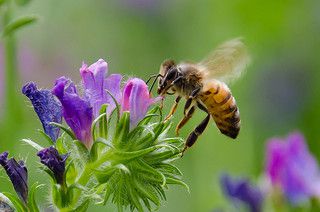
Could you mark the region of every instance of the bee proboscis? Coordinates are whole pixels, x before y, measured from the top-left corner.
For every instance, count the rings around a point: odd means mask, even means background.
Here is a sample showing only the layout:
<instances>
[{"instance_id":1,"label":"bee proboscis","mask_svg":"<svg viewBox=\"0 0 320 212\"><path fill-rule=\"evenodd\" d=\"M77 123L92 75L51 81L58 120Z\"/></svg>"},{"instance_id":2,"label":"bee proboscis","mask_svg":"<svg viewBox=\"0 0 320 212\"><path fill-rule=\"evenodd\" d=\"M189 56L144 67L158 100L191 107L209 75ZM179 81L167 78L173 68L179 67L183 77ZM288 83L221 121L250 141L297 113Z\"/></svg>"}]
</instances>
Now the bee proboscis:
<instances>
[{"instance_id":1,"label":"bee proboscis","mask_svg":"<svg viewBox=\"0 0 320 212\"><path fill-rule=\"evenodd\" d=\"M248 64L250 60L246 47L243 43L240 38L237 38L226 42L217 47L210 55L198 63L183 62L176 64L174 60L166 60L160 65L159 78L158 94L164 96L167 94L176 95L175 103L172 107L170 112L166 118L169 119L175 112L178 104L182 97L186 98L186 103L184 109L184 116L175 129L177 135L180 129L190 120L196 108L200 109L207 113L206 117L189 135L187 139L182 153L188 148L192 146L196 141L199 135L201 135L207 126L211 116L213 118L220 132L234 139L237 137L240 130L240 114L235 99L232 95L230 90L225 83L233 80L239 77Z\"/></svg>"}]
</instances>

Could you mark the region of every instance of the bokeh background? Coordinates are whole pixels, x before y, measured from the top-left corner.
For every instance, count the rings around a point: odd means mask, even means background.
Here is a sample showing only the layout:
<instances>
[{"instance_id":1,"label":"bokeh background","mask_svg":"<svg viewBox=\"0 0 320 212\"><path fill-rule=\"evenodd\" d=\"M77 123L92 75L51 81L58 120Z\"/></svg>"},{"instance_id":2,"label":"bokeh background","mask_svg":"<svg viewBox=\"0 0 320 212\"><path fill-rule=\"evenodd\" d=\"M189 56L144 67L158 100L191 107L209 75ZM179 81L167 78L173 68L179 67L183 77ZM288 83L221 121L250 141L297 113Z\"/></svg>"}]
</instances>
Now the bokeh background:
<instances>
[{"instance_id":1,"label":"bokeh background","mask_svg":"<svg viewBox=\"0 0 320 212\"><path fill-rule=\"evenodd\" d=\"M243 77L230 86L240 108L242 125L239 137L234 141L220 134L212 122L196 144L178 163L184 174L184 179L191 189L190 193L180 187L170 187L166 201L159 211L211 211L216 208L228 208L228 203L223 196L219 184L219 175L223 173L246 177L258 182L263 174L265 142L269 137L282 136L296 130L301 131L306 137L312 153L319 159L320 155L320 58L320 1L316 0L297 1L299 0L269 1L239 0L228 1L210 0L97 0L93 1L77 0L62 1L48 0L33 0L25 7L15 9L15 16L32 13L40 16L40 21L18 31L19 81L16 93L19 93L23 84L28 81L36 81L40 87L51 88L55 79L62 75L70 77L76 82L80 82L79 69L83 60L90 64L103 57L109 64L109 73L122 73L128 77L135 76L145 79L150 75L158 72L159 65L165 58L173 58L178 61L183 60L199 61L217 45L225 40L240 36L244 38L252 57L252 63ZM9 150L10 154L26 160L30 175L30 182L49 180L37 171L37 159L33 150L19 141L23 138L30 138L41 143L45 143L35 130L41 126L28 100L19 94L18 113L11 114L6 106L2 43L0 45L0 151ZM185 137L206 115L198 111L194 117L181 132L181 136ZM13 189L3 170L0 175L0 191ZM172 121L177 123L182 116L182 104ZM165 102L166 113L175 99L167 98ZM92 207L89 211L99 211L99 208ZM13 121L9 121L6 117L11 117ZM111 206L109 210L116 210Z\"/></svg>"}]
</instances>

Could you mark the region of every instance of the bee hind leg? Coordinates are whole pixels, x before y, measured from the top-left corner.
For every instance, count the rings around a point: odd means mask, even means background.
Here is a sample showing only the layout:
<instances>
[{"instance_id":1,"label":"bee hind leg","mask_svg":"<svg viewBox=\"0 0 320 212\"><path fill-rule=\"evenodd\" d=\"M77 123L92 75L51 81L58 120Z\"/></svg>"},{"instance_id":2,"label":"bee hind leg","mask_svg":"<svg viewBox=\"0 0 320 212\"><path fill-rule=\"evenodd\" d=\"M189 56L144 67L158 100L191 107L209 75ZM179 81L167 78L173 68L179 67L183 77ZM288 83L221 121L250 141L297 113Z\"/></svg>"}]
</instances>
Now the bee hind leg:
<instances>
[{"instance_id":1,"label":"bee hind leg","mask_svg":"<svg viewBox=\"0 0 320 212\"><path fill-rule=\"evenodd\" d=\"M179 131L190 119L194 113L195 109L195 106L193 106L193 108L192 106L188 112L179 123L176 128L175 131L175 132L177 136L179 135Z\"/></svg>"},{"instance_id":2,"label":"bee hind leg","mask_svg":"<svg viewBox=\"0 0 320 212\"><path fill-rule=\"evenodd\" d=\"M208 114L204 120L195 128L193 132L190 133L186 141L185 146L181 153L183 157L184 152L194 144L197 140L199 136L200 135L201 135L207 126L209 122L210 118L210 114Z\"/></svg>"},{"instance_id":3,"label":"bee hind leg","mask_svg":"<svg viewBox=\"0 0 320 212\"><path fill-rule=\"evenodd\" d=\"M181 100L181 96L178 96L175 100L175 102L166 118L165 119L164 121L166 121L172 117L176 110L179 102Z\"/></svg>"}]
</instances>

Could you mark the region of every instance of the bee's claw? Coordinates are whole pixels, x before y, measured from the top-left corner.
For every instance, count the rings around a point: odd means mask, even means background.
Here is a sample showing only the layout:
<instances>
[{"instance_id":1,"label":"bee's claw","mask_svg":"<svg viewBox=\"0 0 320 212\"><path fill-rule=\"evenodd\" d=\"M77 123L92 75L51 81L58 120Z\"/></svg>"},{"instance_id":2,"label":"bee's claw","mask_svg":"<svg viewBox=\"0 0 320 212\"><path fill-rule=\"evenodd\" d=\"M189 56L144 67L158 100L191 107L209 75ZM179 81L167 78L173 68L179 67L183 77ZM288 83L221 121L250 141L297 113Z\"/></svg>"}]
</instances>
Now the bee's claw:
<instances>
[{"instance_id":1,"label":"bee's claw","mask_svg":"<svg viewBox=\"0 0 320 212\"><path fill-rule=\"evenodd\" d=\"M177 127L175 131L176 136L179 136L179 129Z\"/></svg>"},{"instance_id":2,"label":"bee's claw","mask_svg":"<svg viewBox=\"0 0 320 212\"><path fill-rule=\"evenodd\" d=\"M168 115L164 120L164 122L168 121L172 116L173 115Z\"/></svg>"},{"instance_id":3,"label":"bee's claw","mask_svg":"<svg viewBox=\"0 0 320 212\"><path fill-rule=\"evenodd\" d=\"M185 145L185 146L181 152L181 159L184 155L184 153L187 149L189 147Z\"/></svg>"}]
</instances>

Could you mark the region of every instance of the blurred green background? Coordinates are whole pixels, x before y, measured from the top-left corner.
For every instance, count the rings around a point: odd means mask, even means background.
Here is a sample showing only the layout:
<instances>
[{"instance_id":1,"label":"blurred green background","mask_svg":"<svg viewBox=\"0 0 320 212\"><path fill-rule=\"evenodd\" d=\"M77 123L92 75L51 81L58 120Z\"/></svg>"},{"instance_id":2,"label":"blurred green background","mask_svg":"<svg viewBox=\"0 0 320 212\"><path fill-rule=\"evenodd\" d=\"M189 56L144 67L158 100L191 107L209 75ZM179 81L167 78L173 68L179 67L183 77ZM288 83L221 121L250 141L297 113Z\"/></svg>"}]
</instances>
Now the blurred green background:
<instances>
[{"instance_id":1,"label":"blurred green background","mask_svg":"<svg viewBox=\"0 0 320 212\"><path fill-rule=\"evenodd\" d=\"M320 133L319 129L320 113L320 1L316 0L297 1L299 0L269 1L239 0L228 1L208 0L195 1L191 0L97 0L93 1L77 0L62 1L48 0L33 0L25 7L15 9L15 16L32 13L40 16L40 21L17 32L19 63L19 83L17 93L26 81L35 81L40 87L51 88L55 79L62 75L70 77L76 82L80 82L79 69L83 60L90 64L103 57L109 64L109 73L124 73L126 77L135 76L145 79L150 75L158 72L159 65L165 58L172 58L178 61L185 60L197 61L201 59L217 45L226 40L240 36L244 38L252 56L252 63L242 78L230 86L240 108L242 128L238 138L235 142L220 134L212 121L211 124L199 140L178 163L184 174L184 179L191 188L190 194L181 187L170 187L167 199L160 211L210 211L216 208L227 208L228 204L221 191L219 184L219 177L221 173L227 172L237 176L245 176L257 182L263 173L265 140L274 136L284 136L295 129L303 132L307 139L311 152L320 158ZM5 121L6 116L14 117L18 114L8 114L4 97L5 83L3 69L3 53L0 49L0 127L0 151L9 150L11 155L26 160L30 175L30 182L40 181L46 182L46 176L37 172L37 159L33 150L20 142L21 138L30 138L44 144L36 130L41 126L27 99L20 95L18 106L21 112L14 122ZM185 137L206 115L198 111L194 117L181 132L181 136ZM5 173L1 170L0 179L0 191L13 191ZM182 116L182 103L173 120L176 124ZM175 99L167 98L165 102L166 113ZM90 211L98 211L100 208L91 208ZM111 206L109 210L116 210Z\"/></svg>"}]
</instances>

